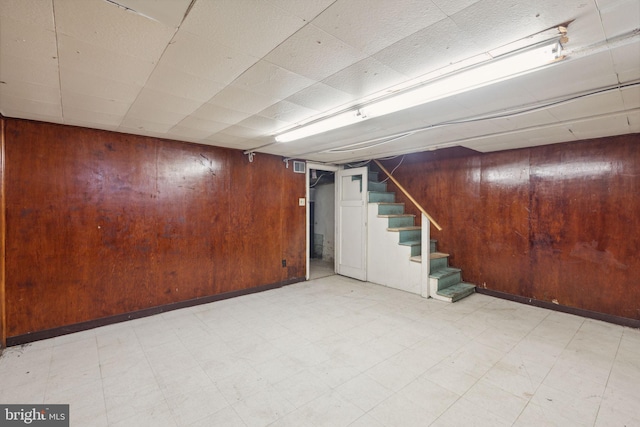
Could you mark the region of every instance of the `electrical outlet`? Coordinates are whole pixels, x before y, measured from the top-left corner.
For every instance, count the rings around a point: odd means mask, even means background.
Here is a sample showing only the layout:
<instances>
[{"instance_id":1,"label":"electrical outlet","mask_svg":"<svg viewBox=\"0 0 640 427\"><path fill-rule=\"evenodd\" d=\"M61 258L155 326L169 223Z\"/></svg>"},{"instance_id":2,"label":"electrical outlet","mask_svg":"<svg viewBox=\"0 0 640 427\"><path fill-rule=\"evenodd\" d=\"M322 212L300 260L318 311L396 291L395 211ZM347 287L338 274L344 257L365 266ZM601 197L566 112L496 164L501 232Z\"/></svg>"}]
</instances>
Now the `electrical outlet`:
<instances>
[{"instance_id":1,"label":"electrical outlet","mask_svg":"<svg viewBox=\"0 0 640 427\"><path fill-rule=\"evenodd\" d=\"M282 267L286 267L286 259L283 259L282 262Z\"/></svg>"},{"instance_id":2,"label":"electrical outlet","mask_svg":"<svg viewBox=\"0 0 640 427\"><path fill-rule=\"evenodd\" d=\"M305 206L306 204L306 199L304 198L299 198L299 206Z\"/></svg>"}]
</instances>

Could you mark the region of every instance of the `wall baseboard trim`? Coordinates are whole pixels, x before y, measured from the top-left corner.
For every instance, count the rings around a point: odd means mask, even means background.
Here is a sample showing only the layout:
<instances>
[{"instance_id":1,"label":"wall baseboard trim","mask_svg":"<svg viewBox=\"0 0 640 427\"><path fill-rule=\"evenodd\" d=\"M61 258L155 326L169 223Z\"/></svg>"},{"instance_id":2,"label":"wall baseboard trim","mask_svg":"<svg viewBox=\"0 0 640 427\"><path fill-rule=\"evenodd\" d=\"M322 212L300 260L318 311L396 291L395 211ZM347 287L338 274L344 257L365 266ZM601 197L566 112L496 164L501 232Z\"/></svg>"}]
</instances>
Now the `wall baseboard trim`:
<instances>
[{"instance_id":1,"label":"wall baseboard trim","mask_svg":"<svg viewBox=\"0 0 640 427\"><path fill-rule=\"evenodd\" d=\"M234 291L162 305L141 310L97 319L64 326L11 337L7 337L6 343L7 347L21 345L36 341L47 339L108 325L159 314L170 311L209 303L232 298L275 289L288 285L305 281L305 277L288 279L284 281L252 288Z\"/></svg>"},{"instance_id":2,"label":"wall baseboard trim","mask_svg":"<svg viewBox=\"0 0 640 427\"><path fill-rule=\"evenodd\" d=\"M476 287L476 292L478 293L537 307L543 308L597 320L628 327L640 329L640 320L628 318L577 308L535 299L494 290Z\"/></svg>"}]
</instances>

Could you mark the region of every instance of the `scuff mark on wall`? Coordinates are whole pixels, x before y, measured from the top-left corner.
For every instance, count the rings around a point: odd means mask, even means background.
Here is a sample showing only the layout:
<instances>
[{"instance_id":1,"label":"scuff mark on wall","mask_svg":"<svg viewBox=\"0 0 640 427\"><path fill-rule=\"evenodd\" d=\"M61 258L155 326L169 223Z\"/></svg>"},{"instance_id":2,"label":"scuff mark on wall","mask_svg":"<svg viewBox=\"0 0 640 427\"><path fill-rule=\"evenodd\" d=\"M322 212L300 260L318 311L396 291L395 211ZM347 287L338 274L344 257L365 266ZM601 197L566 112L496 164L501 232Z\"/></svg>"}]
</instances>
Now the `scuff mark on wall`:
<instances>
[{"instance_id":1,"label":"scuff mark on wall","mask_svg":"<svg viewBox=\"0 0 640 427\"><path fill-rule=\"evenodd\" d=\"M601 251L597 250L597 241L592 241L591 243L585 242L578 242L570 252L570 256L605 266L613 267L624 270L628 269L628 266L616 260L613 254L609 250Z\"/></svg>"}]
</instances>

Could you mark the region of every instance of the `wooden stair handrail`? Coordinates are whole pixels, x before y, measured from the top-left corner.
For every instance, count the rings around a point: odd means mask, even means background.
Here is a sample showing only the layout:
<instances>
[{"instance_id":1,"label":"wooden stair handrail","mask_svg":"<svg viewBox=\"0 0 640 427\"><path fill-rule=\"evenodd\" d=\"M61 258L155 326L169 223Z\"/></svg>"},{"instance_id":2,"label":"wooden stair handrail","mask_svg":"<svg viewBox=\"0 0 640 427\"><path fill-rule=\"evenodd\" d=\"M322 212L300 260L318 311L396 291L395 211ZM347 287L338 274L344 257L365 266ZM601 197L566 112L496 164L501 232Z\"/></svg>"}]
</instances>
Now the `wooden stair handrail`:
<instances>
[{"instance_id":1,"label":"wooden stair handrail","mask_svg":"<svg viewBox=\"0 0 640 427\"><path fill-rule=\"evenodd\" d=\"M430 221L435 227L439 232L443 229L425 210L408 192L386 169L378 160L374 159L374 161L381 169L392 181L402 192Z\"/></svg>"}]
</instances>

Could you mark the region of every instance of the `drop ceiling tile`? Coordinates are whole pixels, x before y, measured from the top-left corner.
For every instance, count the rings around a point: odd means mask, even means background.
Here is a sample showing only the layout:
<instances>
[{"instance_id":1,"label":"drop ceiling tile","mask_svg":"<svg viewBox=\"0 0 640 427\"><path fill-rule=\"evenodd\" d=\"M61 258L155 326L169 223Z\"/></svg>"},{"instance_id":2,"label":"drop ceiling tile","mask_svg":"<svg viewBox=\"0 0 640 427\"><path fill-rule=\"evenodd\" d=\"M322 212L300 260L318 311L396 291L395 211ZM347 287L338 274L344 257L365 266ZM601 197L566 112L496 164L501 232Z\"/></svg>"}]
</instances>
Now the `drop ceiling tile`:
<instances>
[{"instance_id":1,"label":"drop ceiling tile","mask_svg":"<svg viewBox=\"0 0 640 427\"><path fill-rule=\"evenodd\" d=\"M624 109L624 104L621 92L618 90L582 98L548 109L549 112L560 121L566 121L586 117L595 116L601 114L619 111Z\"/></svg>"},{"instance_id":2,"label":"drop ceiling tile","mask_svg":"<svg viewBox=\"0 0 640 427\"><path fill-rule=\"evenodd\" d=\"M286 99L286 101L303 106L312 110L324 112L348 103L354 101L354 96L334 88L323 83L317 83L302 90Z\"/></svg>"},{"instance_id":3,"label":"drop ceiling tile","mask_svg":"<svg viewBox=\"0 0 640 427\"><path fill-rule=\"evenodd\" d=\"M614 67L620 82L628 82L640 79L640 41L636 36L636 42L621 46L611 50L611 54L613 59Z\"/></svg>"},{"instance_id":4,"label":"drop ceiling tile","mask_svg":"<svg viewBox=\"0 0 640 427\"><path fill-rule=\"evenodd\" d=\"M277 66L266 61L260 60L254 64L233 82L233 85L241 88L245 90L263 95L276 99L284 99L293 94L315 83L315 81L294 73L283 68Z\"/></svg>"},{"instance_id":5,"label":"drop ceiling tile","mask_svg":"<svg viewBox=\"0 0 640 427\"><path fill-rule=\"evenodd\" d=\"M629 125L629 131L632 133L640 133L640 112L636 111L632 112L628 112L627 117Z\"/></svg>"},{"instance_id":6,"label":"drop ceiling tile","mask_svg":"<svg viewBox=\"0 0 640 427\"><path fill-rule=\"evenodd\" d=\"M60 91L58 87L54 87L25 82L13 81L15 82L0 84L0 97L7 96L12 96L16 98L23 98L38 102L50 103L53 104L60 103Z\"/></svg>"},{"instance_id":7,"label":"drop ceiling tile","mask_svg":"<svg viewBox=\"0 0 640 427\"><path fill-rule=\"evenodd\" d=\"M155 65L152 61L148 61L103 49L80 40L59 34L58 38L59 48L59 62L61 68L68 68L88 74L92 74L126 84L141 86L145 84Z\"/></svg>"},{"instance_id":8,"label":"drop ceiling tile","mask_svg":"<svg viewBox=\"0 0 640 427\"><path fill-rule=\"evenodd\" d=\"M200 118L206 120L223 123L228 125L237 123L252 115L254 113L248 113L234 110L210 103L205 103L190 115L193 117Z\"/></svg>"},{"instance_id":9,"label":"drop ceiling tile","mask_svg":"<svg viewBox=\"0 0 640 427\"><path fill-rule=\"evenodd\" d=\"M171 128L167 134L167 138L173 139L177 139L182 141L197 142L211 135L213 133L192 127L188 127L177 125Z\"/></svg>"},{"instance_id":10,"label":"drop ceiling tile","mask_svg":"<svg viewBox=\"0 0 640 427\"><path fill-rule=\"evenodd\" d=\"M381 91L405 81L407 77L395 71L383 64L372 58L367 58L342 70L323 80L322 83L335 88L359 98Z\"/></svg>"},{"instance_id":11,"label":"drop ceiling tile","mask_svg":"<svg viewBox=\"0 0 640 427\"><path fill-rule=\"evenodd\" d=\"M51 60L57 62L57 50L55 33L49 29L44 28L28 23L19 21L0 15L0 50L3 56L8 55L28 60L32 60L40 62Z\"/></svg>"},{"instance_id":12,"label":"drop ceiling tile","mask_svg":"<svg viewBox=\"0 0 640 427\"><path fill-rule=\"evenodd\" d=\"M0 100L0 111L9 117L24 117L28 118L28 116L24 116L25 113L32 113L40 117L49 117L62 118L62 111L60 103L44 102L29 99L4 93ZM13 115L14 114L19 114L19 116Z\"/></svg>"},{"instance_id":13,"label":"drop ceiling tile","mask_svg":"<svg viewBox=\"0 0 640 427\"><path fill-rule=\"evenodd\" d=\"M16 109L11 106L4 108L5 100L0 100L0 111L3 116L12 118L32 120L53 123L64 123L62 116L61 110L49 109L44 109L44 115L42 109L35 109L27 111ZM9 104L9 99L5 101ZM45 114L49 112L54 114Z\"/></svg>"},{"instance_id":14,"label":"drop ceiling tile","mask_svg":"<svg viewBox=\"0 0 640 427\"><path fill-rule=\"evenodd\" d=\"M268 0L269 3L282 10L290 14L301 18L308 22L310 21L318 15L325 9L332 4L336 0Z\"/></svg>"},{"instance_id":15,"label":"drop ceiling tile","mask_svg":"<svg viewBox=\"0 0 640 427\"><path fill-rule=\"evenodd\" d=\"M626 109L631 110L631 109L640 108L640 86L636 85L635 86L622 89L621 92L623 99L624 104Z\"/></svg>"},{"instance_id":16,"label":"drop ceiling tile","mask_svg":"<svg viewBox=\"0 0 640 427\"><path fill-rule=\"evenodd\" d=\"M295 123L321 113L319 111L306 108L288 101L283 100L259 112L258 115L288 123Z\"/></svg>"},{"instance_id":17,"label":"drop ceiling tile","mask_svg":"<svg viewBox=\"0 0 640 427\"><path fill-rule=\"evenodd\" d=\"M92 112L101 113L122 117L127 113L131 106L130 102L117 101L78 93L68 90L63 90L62 95L62 103L66 119L66 111L67 107L72 107L80 110L84 110Z\"/></svg>"},{"instance_id":18,"label":"drop ceiling tile","mask_svg":"<svg viewBox=\"0 0 640 427\"><path fill-rule=\"evenodd\" d=\"M298 74L319 81L365 58L367 55L315 26L308 24L265 56L265 60Z\"/></svg>"},{"instance_id":19,"label":"drop ceiling tile","mask_svg":"<svg viewBox=\"0 0 640 427\"><path fill-rule=\"evenodd\" d=\"M247 139L250 139L262 136L263 132L261 131L236 124L229 127L225 129L223 133L227 135L235 136Z\"/></svg>"},{"instance_id":20,"label":"drop ceiling tile","mask_svg":"<svg viewBox=\"0 0 640 427\"><path fill-rule=\"evenodd\" d=\"M205 102L225 87L225 84L217 82L184 72L161 62L154 70L149 79L146 85L147 88L156 90L182 97Z\"/></svg>"},{"instance_id":21,"label":"drop ceiling tile","mask_svg":"<svg viewBox=\"0 0 640 427\"><path fill-rule=\"evenodd\" d=\"M457 102L479 115L500 112L515 107L520 107L536 103L536 98L529 89L530 81L535 80L537 76L533 73L527 75L514 78L510 80L499 82L458 94L453 97Z\"/></svg>"},{"instance_id":22,"label":"drop ceiling tile","mask_svg":"<svg viewBox=\"0 0 640 427\"><path fill-rule=\"evenodd\" d=\"M220 106L229 109L242 112L254 114L274 104L280 100L278 99L250 92L235 86L232 85L228 86L213 97L208 103Z\"/></svg>"},{"instance_id":23,"label":"drop ceiling tile","mask_svg":"<svg viewBox=\"0 0 640 427\"><path fill-rule=\"evenodd\" d=\"M256 115L254 115L242 121L237 124L238 126L242 126L247 128L257 130L264 134L273 134L279 129L285 127L288 123Z\"/></svg>"},{"instance_id":24,"label":"drop ceiling tile","mask_svg":"<svg viewBox=\"0 0 640 427\"><path fill-rule=\"evenodd\" d=\"M106 1L78 1L54 0L56 25L58 34L82 40L86 44L95 46L118 54L152 62L157 61L174 34L175 29L166 25L131 12Z\"/></svg>"},{"instance_id":25,"label":"drop ceiling tile","mask_svg":"<svg viewBox=\"0 0 640 427\"><path fill-rule=\"evenodd\" d=\"M574 58L570 57L563 61L529 74L526 82L527 88L538 100L542 101L580 94L590 90L598 89L617 84L618 80L613 67L610 53L605 51L594 55Z\"/></svg>"},{"instance_id":26,"label":"drop ceiling tile","mask_svg":"<svg viewBox=\"0 0 640 427\"><path fill-rule=\"evenodd\" d=\"M152 122L166 127L167 130L174 126L186 117L186 114L184 114L168 110L165 105L153 106L138 104L134 103L129 110L126 116L128 118Z\"/></svg>"},{"instance_id":27,"label":"drop ceiling tile","mask_svg":"<svg viewBox=\"0 0 640 427\"><path fill-rule=\"evenodd\" d=\"M57 61L51 60L40 61L29 60L10 56L3 53L0 62L0 80L9 85L23 83L29 83L41 85L49 87L59 87L59 83L58 66Z\"/></svg>"},{"instance_id":28,"label":"drop ceiling tile","mask_svg":"<svg viewBox=\"0 0 640 427\"><path fill-rule=\"evenodd\" d=\"M140 93L131 108L132 112L138 111L140 109L157 108L187 116L197 110L203 103L199 101L177 96L167 93L146 88L140 92Z\"/></svg>"},{"instance_id":29,"label":"drop ceiling tile","mask_svg":"<svg viewBox=\"0 0 640 427\"><path fill-rule=\"evenodd\" d=\"M20 22L27 23L52 31L54 30L54 24L52 2L37 0L4 0L0 2L0 16L7 17Z\"/></svg>"},{"instance_id":30,"label":"drop ceiling tile","mask_svg":"<svg viewBox=\"0 0 640 427\"><path fill-rule=\"evenodd\" d=\"M419 0L339 0L334 3L313 21L313 25L319 28L363 52L372 55L384 48L446 17L444 13L431 1Z\"/></svg>"},{"instance_id":31,"label":"drop ceiling tile","mask_svg":"<svg viewBox=\"0 0 640 427\"><path fill-rule=\"evenodd\" d=\"M213 41L210 41L189 33L181 29L163 55L159 65L160 70L167 65L185 73L208 80L226 84L230 83L258 60L258 59L242 52Z\"/></svg>"},{"instance_id":32,"label":"drop ceiling tile","mask_svg":"<svg viewBox=\"0 0 640 427\"><path fill-rule=\"evenodd\" d=\"M97 121L98 116L92 115L88 116L92 119L89 121L73 118L64 120L64 124L66 125L82 127L93 129L105 130L110 131L118 131L118 125L113 125L106 123L101 123Z\"/></svg>"},{"instance_id":33,"label":"drop ceiling tile","mask_svg":"<svg viewBox=\"0 0 640 427\"><path fill-rule=\"evenodd\" d=\"M176 127L193 129L206 134L200 138L204 138L215 133L223 130L229 127L231 125L227 123L218 122L213 120L209 120L198 117L192 116L187 116L180 122L176 126Z\"/></svg>"},{"instance_id":34,"label":"drop ceiling tile","mask_svg":"<svg viewBox=\"0 0 640 427\"><path fill-rule=\"evenodd\" d=\"M64 106L64 120L66 124L70 124L91 127L96 127L101 126L100 129L105 129L114 130L119 126L123 119L124 115L118 114L114 114L107 112L108 110L97 111L87 109L82 106L78 106L75 104Z\"/></svg>"},{"instance_id":35,"label":"drop ceiling tile","mask_svg":"<svg viewBox=\"0 0 640 427\"><path fill-rule=\"evenodd\" d=\"M119 132L129 133L141 135L156 136L166 138L166 133L180 120L176 120L174 123L154 121L127 115L118 128Z\"/></svg>"},{"instance_id":36,"label":"drop ceiling tile","mask_svg":"<svg viewBox=\"0 0 640 427\"><path fill-rule=\"evenodd\" d=\"M473 38L463 33L452 19L446 18L414 34L375 54L374 57L379 61L400 73L415 78L422 76L433 71L482 53L482 49L476 44Z\"/></svg>"},{"instance_id":37,"label":"drop ceiling tile","mask_svg":"<svg viewBox=\"0 0 640 427\"><path fill-rule=\"evenodd\" d=\"M304 20L296 16L291 15L267 2L255 0L217 0L215 1L197 1L182 24L181 29L200 36L219 44L227 46L237 51L259 58L265 55L293 34L305 24Z\"/></svg>"},{"instance_id":38,"label":"drop ceiling tile","mask_svg":"<svg viewBox=\"0 0 640 427\"><path fill-rule=\"evenodd\" d=\"M530 127L547 125L555 122L558 120L546 110L541 110L528 113L520 114L502 119L496 119L500 124L500 126L508 130L514 130L528 128Z\"/></svg>"},{"instance_id":39,"label":"drop ceiling tile","mask_svg":"<svg viewBox=\"0 0 640 427\"><path fill-rule=\"evenodd\" d=\"M505 0L482 0L451 16L455 23L484 50L490 50L518 40L579 17L595 13L595 6L593 2L588 3L582 0L568 0L560 2L553 0L543 0L532 2Z\"/></svg>"},{"instance_id":40,"label":"drop ceiling tile","mask_svg":"<svg viewBox=\"0 0 640 427\"><path fill-rule=\"evenodd\" d=\"M626 112L621 114L609 117L605 117L579 121L570 125L570 130L577 139L588 139L629 133L629 125Z\"/></svg>"},{"instance_id":41,"label":"drop ceiling tile","mask_svg":"<svg viewBox=\"0 0 640 427\"><path fill-rule=\"evenodd\" d=\"M246 138L235 135L228 134L223 132L219 132L199 141L199 143L221 147L224 147L242 150L251 149L262 144L252 140L247 140ZM248 158L246 163L249 163Z\"/></svg>"},{"instance_id":42,"label":"drop ceiling tile","mask_svg":"<svg viewBox=\"0 0 640 427\"><path fill-rule=\"evenodd\" d=\"M464 9L469 7L478 2L480 0L432 0L445 14L449 16L461 11Z\"/></svg>"},{"instance_id":43,"label":"drop ceiling tile","mask_svg":"<svg viewBox=\"0 0 640 427\"><path fill-rule=\"evenodd\" d=\"M608 2L597 1L598 7L605 33L607 38L612 38L619 35L638 28L640 21L640 3L636 0L620 0L622 1Z\"/></svg>"},{"instance_id":44,"label":"drop ceiling tile","mask_svg":"<svg viewBox=\"0 0 640 427\"><path fill-rule=\"evenodd\" d=\"M142 15L174 28L178 27L182 21L192 0L176 0L154 1L150 2L146 0L109 0L128 8Z\"/></svg>"},{"instance_id":45,"label":"drop ceiling tile","mask_svg":"<svg viewBox=\"0 0 640 427\"><path fill-rule=\"evenodd\" d=\"M142 87L134 84L129 84L120 82L104 77L86 73L78 70L61 67L60 77L61 85L64 90L69 90L75 93L132 104L142 89Z\"/></svg>"}]
</instances>

